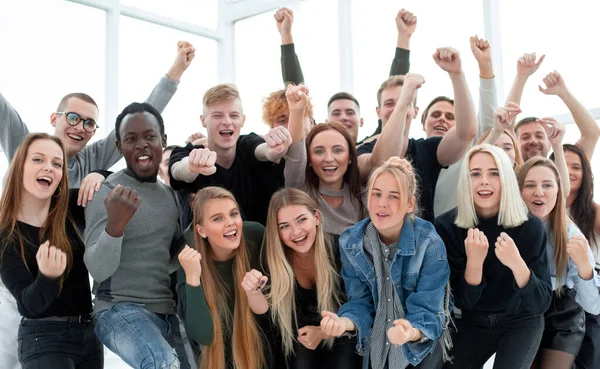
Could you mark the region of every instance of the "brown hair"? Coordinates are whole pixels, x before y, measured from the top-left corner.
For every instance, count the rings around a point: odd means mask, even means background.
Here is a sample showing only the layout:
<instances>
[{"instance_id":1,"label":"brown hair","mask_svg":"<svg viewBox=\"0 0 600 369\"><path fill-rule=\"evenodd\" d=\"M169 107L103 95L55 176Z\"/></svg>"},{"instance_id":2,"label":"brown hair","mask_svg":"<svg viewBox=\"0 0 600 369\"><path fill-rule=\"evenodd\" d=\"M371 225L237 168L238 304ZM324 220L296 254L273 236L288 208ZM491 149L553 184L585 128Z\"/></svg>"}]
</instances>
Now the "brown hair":
<instances>
[{"instance_id":1,"label":"brown hair","mask_svg":"<svg viewBox=\"0 0 600 369\"><path fill-rule=\"evenodd\" d=\"M216 103L223 101L231 100L240 99L239 92L235 84L219 84L208 89L205 93L203 99L203 106L205 110L209 106Z\"/></svg>"},{"instance_id":2,"label":"brown hair","mask_svg":"<svg viewBox=\"0 0 600 369\"><path fill-rule=\"evenodd\" d=\"M556 203L549 215L547 222L548 226L548 236L553 235L554 253L553 258L556 269L557 289L557 294L562 295L562 287L565 282L564 276L569 264L569 256L567 252L568 234L567 227L568 217L566 211L565 199L563 195L563 188L558 171L554 163L550 160L537 155L525 162L519 172L517 177L520 190L523 190L525 180L528 173L533 167L546 167L552 171L558 186L558 191Z\"/></svg>"},{"instance_id":3,"label":"brown hair","mask_svg":"<svg viewBox=\"0 0 600 369\"><path fill-rule=\"evenodd\" d=\"M283 244L280 237L277 217L279 210L291 205L299 205L305 207L314 217L318 210L317 203L303 191L292 188L286 188L277 192L272 196L269 206L264 244L262 251L266 256L267 265L270 272L270 291L268 295L271 307L271 316L273 321L278 327L284 354L288 356L293 354L295 337L294 327L298 328L295 294L295 275L290 258L291 249ZM316 226L316 235L313 246L314 252L314 264L318 305L319 311L337 311L341 303L339 299L340 285L340 277L336 270L334 255L330 235L324 234L322 224ZM333 339L327 339L327 347L331 348L333 344Z\"/></svg>"},{"instance_id":4,"label":"brown hair","mask_svg":"<svg viewBox=\"0 0 600 369\"><path fill-rule=\"evenodd\" d=\"M73 255L71 243L66 230L66 221L72 222L74 228L77 229L68 214L69 196L69 187L67 167L67 161L63 145L59 138L43 133L36 133L27 135L14 154L9 168L5 186L0 201L0 233L7 242L3 242L2 255L9 244L18 243L21 256L26 266L25 249L26 240L17 226L17 221L23 194L23 187L24 167L29 149L33 142L40 140L49 140L55 142L61 149L63 155L62 178L56 190L51 199L48 215L40 230L38 243L35 247L48 240L54 246L67 254L67 267L60 279L61 285L73 264Z\"/></svg>"},{"instance_id":5,"label":"brown hair","mask_svg":"<svg viewBox=\"0 0 600 369\"><path fill-rule=\"evenodd\" d=\"M445 96L438 96L431 101L424 110L421 116L421 124L424 125L428 117L429 111L433 105L439 102L447 102L454 106L454 100L449 98Z\"/></svg>"},{"instance_id":6,"label":"brown hair","mask_svg":"<svg viewBox=\"0 0 600 369\"><path fill-rule=\"evenodd\" d=\"M71 93L64 96L59 103L58 107L57 108L57 112L64 111L68 104L69 99L74 98L79 99L87 103L94 105L98 111L98 106L94 99L90 96L84 93Z\"/></svg>"},{"instance_id":7,"label":"brown hair","mask_svg":"<svg viewBox=\"0 0 600 369\"><path fill-rule=\"evenodd\" d=\"M378 105L380 108L382 103L381 98L382 94L385 89L396 87L404 85L405 77L404 75L395 75L390 77L382 83L377 93L377 99ZM415 92L415 97L413 102L413 106L416 106L417 102L417 95Z\"/></svg>"},{"instance_id":8,"label":"brown hair","mask_svg":"<svg viewBox=\"0 0 600 369\"><path fill-rule=\"evenodd\" d=\"M509 130L505 129L502 133L508 135L513 145L515 152L515 161L514 165L515 173L519 173L518 172L523 164L523 159L520 147L513 133ZM482 145L491 133L491 129L487 129L489 130L484 131L480 138L477 140L476 145ZM490 144L495 146L494 142Z\"/></svg>"},{"instance_id":9,"label":"brown hair","mask_svg":"<svg viewBox=\"0 0 600 369\"><path fill-rule=\"evenodd\" d=\"M593 201L594 197L594 177L589 160L580 145L564 144L563 146L564 152L569 151L577 155L581 162L582 180L577 195L571 204L569 211L572 218L575 223L592 246L592 240L596 247L600 246L594 234L594 230L597 214L597 210ZM554 162L554 152L549 158Z\"/></svg>"},{"instance_id":10,"label":"brown hair","mask_svg":"<svg viewBox=\"0 0 600 369\"><path fill-rule=\"evenodd\" d=\"M290 84L286 89L274 91L267 98L263 99L263 113L262 117L264 122L272 128L274 127L274 124L281 115L286 114L289 116L289 108L286 97L286 90L292 85ZM309 99L305 112L305 116L312 117L313 115L313 106Z\"/></svg>"},{"instance_id":11,"label":"brown hair","mask_svg":"<svg viewBox=\"0 0 600 369\"><path fill-rule=\"evenodd\" d=\"M310 149L311 144L315 137L320 133L329 130L334 130L340 133L344 138L348 146L349 152L349 164L343 178L344 183L349 186L350 192L352 195L351 202L357 201L361 209L360 216L362 220L364 206L361 194L361 187L356 148L347 131L341 123L337 122L328 122L319 124L313 127L306 137L307 166L305 174L307 191L312 198L318 198L319 178L310 164L310 158L311 154Z\"/></svg>"},{"instance_id":12,"label":"brown hair","mask_svg":"<svg viewBox=\"0 0 600 369\"><path fill-rule=\"evenodd\" d=\"M213 323L214 331L212 343L206 346L201 355L200 369L225 368L225 357L224 334L231 334L231 351L233 355L234 367L238 369L258 369L266 366L262 343L262 333L249 306L246 294L240 286L246 273L250 268L249 256L244 237L241 238L240 244L235 253L233 265L234 293L231 297L235 300L233 318L227 308L227 295L224 284L217 271L214 261L214 254L208 240L204 239L194 229L194 239L195 247L202 256L201 261L202 272L201 281ZM198 191L194 201L194 227L203 224L205 207L211 200L220 199L228 199L238 205L232 193L222 188L210 186Z\"/></svg>"}]
</instances>

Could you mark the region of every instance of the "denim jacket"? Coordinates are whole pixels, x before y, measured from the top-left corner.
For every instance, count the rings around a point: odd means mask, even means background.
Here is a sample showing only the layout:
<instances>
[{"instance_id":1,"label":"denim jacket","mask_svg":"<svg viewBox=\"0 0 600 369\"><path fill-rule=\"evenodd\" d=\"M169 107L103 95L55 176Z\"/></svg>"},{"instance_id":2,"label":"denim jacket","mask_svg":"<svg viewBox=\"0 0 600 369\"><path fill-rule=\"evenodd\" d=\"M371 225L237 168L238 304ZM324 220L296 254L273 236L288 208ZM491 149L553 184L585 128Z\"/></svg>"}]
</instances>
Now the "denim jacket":
<instances>
[{"instance_id":1,"label":"denim jacket","mask_svg":"<svg viewBox=\"0 0 600 369\"><path fill-rule=\"evenodd\" d=\"M402 345L403 354L411 364L416 366L434 349L444 326L449 318L444 311L444 298L450 272L445 246L431 223L421 219L406 217L402 228L397 253L392 257L391 277L406 314L406 319L428 339L421 342L415 342ZM358 337L357 352L366 356L363 367L368 368L369 341L379 298L375 270L372 258L364 249L363 240L364 231L371 219L367 218L347 229L339 238L339 246L342 262L342 275L349 302L342 305L338 311L338 316L350 319L356 326Z\"/></svg>"}]
</instances>

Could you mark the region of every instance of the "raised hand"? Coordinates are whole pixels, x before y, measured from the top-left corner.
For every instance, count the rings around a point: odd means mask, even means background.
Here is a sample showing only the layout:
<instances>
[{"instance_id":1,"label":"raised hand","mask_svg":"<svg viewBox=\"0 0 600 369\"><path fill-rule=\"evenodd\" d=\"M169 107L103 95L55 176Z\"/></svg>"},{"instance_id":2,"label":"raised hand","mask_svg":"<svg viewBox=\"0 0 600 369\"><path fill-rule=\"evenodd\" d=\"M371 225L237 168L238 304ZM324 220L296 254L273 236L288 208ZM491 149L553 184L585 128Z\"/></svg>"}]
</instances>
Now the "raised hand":
<instances>
[{"instance_id":1,"label":"raised hand","mask_svg":"<svg viewBox=\"0 0 600 369\"><path fill-rule=\"evenodd\" d=\"M468 262L474 265L483 265L484 261L487 256L489 245L488 240L484 233L476 228L469 228L468 231L467 237L464 242Z\"/></svg>"},{"instance_id":2,"label":"raised hand","mask_svg":"<svg viewBox=\"0 0 600 369\"><path fill-rule=\"evenodd\" d=\"M276 21L277 28L279 32L282 36L291 34L291 30L293 23L294 19L294 15L293 11L285 7L280 9L275 13L274 17Z\"/></svg>"},{"instance_id":3,"label":"raised hand","mask_svg":"<svg viewBox=\"0 0 600 369\"><path fill-rule=\"evenodd\" d=\"M481 39L477 36L472 36L474 37L470 37L470 44L471 50L475 58L479 64L485 63L487 62L491 62L491 48L488 41Z\"/></svg>"},{"instance_id":4,"label":"raised hand","mask_svg":"<svg viewBox=\"0 0 600 369\"><path fill-rule=\"evenodd\" d=\"M262 293L262 289L266 286L268 280L268 276L263 276L262 273L254 269L246 273L244 278L242 281L242 286L247 295L251 295L255 294Z\"/></svg>"},{"instance_id":5,"label":"raised hand","mask_svg":"<svg viewBox=\"0 0 600 369\"><path fill-rule=\"evenodd\" d=\"M320 326L304 326L298 330L298 336L297 340L305 347L310 350L315 350L319 345L323 339L322 331Z\"/></svg>"},{"instance_id":6,"label":"raised hand","mask_svg":"<svg viewBox=\"0 0 600 369\"><path fill-rule=\"evenodd\" d=\"M137 195L137 191L118 185L109 193L104 202L107 212L108 218L106 228L106 232L113 237L121 237L126 226L137 210L142 200Z\"/></svg>"},{"instance_id":7,"label":"raised hand","mask_svg":"<svg viewBox=\"0 0 600 369\"><path fill-rule=\"evenodd\" d=\"M407 38L410 38L414 32L416 28L417 22L417 17L412 13L402 8L397 14L395 21L399 36L403 36Z\"/></svg>"},{"instance_id":8,"label":"raised hand","mask_svg":"<svg viewBox=\"0 0 600 369\"><path fill-rule=\"evenodd\" d=\"M167 74L170 79L174 81L178 82L185 71L188 68L195 56L195 49L192 44L186 41L179 41L177 44L177 55L175 60L171 68Z\"/></svg>"},{"instance_id":9,"label":"raised hand","mask_svg":"<svg viewBox=\"0 0 600 369\"><path fill-rule=\"evenodd\" d=\"M340 337L345 331L345 327L343 321L334 313L327 311L321 311L322 319L320 323L321 331L323 338Z\"/></svg>"},{"instance_id":10,"label":"raised hand","mask_svg":"<svg viewBox=\"0 0 600 369\"><path fill-rule=\"evenodd\" d=\"M398 319L393 322L394 326L388 329L387 334L389 339L392 344L397 345L401 345L413 340L414 340L418 333L418 331L411 324L408 320L404 319Z\"/></svg>"},{"instance_id":11,"label":"raised hand","mask_svg":"<svg viewBox=\"0 0 600 369\"><path fill-rule=\"evenodd\" d=\"M201 132L194 132L196 133L192 133L186 140L185 143L192 143L194 146L201 145L205 144L207 140L206 136Z\"/></svg>"},{"instance_id":12,"label":"raised hand","mask_svg":"<svg viewBox=\"0 0 600 369\"><path fill-rule=\"evenodd\" d=\"M582 235L578 235L573 237L568 241L567 245L566 250L568 254L576 265L579 270L580 277L582 273L586 274L591 272L593 278L593 272L590 260L588 254L588 250L589 246L587 240Z\"/></svg>"},{"instance_id":13,"label":"raised hand","mask_svg":"<svg viewBox=\"0 0 600 369\"><path fill-rule=\"evenodd\" d=\"M309 97L309 91L307 87L303 85L297 86L289 86L286 91L286 97L288 104L290 110L304 111L308 105Z\"/></svg>"},{"instance_id":14,"label":"raised hand","mask_svg":"<svg viewBox=\"0 0 600 369\"><path fill-rule=\"evenodd\" d=\"M500 262L512 270L514 270L519 264L524 262L516 245L511 237L504 232L502 232L498 238L495 244L495 253Z\"/></svg>"},{"instance_id":15,"label":"raised hand","mask_svg":"<svg viewBox=\"0 0 600 369\"><path fill-rule=\"evenodd\" d=\"M216 152L214 152L206 148L198 148L200 149L195 149L190 152L188 160L188 167L193 173L197 173L202 175L207 176L214 174L217 170L216 165L216 160L217 156Z\"/></svg>"},{"instance_id":16,"label":"raised hand","mask_svg":"<svg viewBox=\"0 0 600 369\"><path fill-rule=\"evenodd\" d=\"M539 89L542 93L548 95L552 95L563 96L567 92L567 88L565 84L564 80L561 76L557 71L550 72L552 73L547 74L543 81L547 88L543 88L540 84Z\"/></svg>"},{"instance_id":17,"label":"raised hand","mask_svg":"<svg viewBox=\"0 0 600 369\"><path fill-rule=\"evenodd\" d=\"M282 126L278 126L269 130L269 131L264 137L265 140L269 148L267 152L267 158L271 161L275 161L284 156L292 142L292 138L289 132L286 128Z\"/></svg>"},{"instance_id":18,"label":"raised hand","mask_svg":"<svg viewBox=\"0 0 600 369\"><path fill-rule=\"evenodd\" d=\"M399 99L397 105L404 106L412 106L413 102L418 89L425 83L424 77L422 75L409 73L405 77L403 87L401 90L401 94Z\"/></svg>"},{"instance_id":19,"label":"raised hand","mask_svg":"<svg viewBox=\"0 0 600 369\"><path fill-rule=\"evenodd\" d=\"M105 177L98 173L90 173L85 177L81 183L78 193L77 205L85 207L89 201L93 199L95 192L99 191L101 185L105 179Z\"/></svg>"},{"instance_id":20,"label":"raised hand","mask_svg":"<svg viewBox=\"0 0 600 369\"><path fill-rule=\"evenodd\" d=\"M437 50L433 55L435 62L445 71L451 74L458 74L462 73L462 70L460 54L457 50L449 47L435 49Z\"/></svg>"},{"instance_id":21,"label":"raised hand","mask_svg":"<svg viewBox=\"0 0 600 369\"><path fill-rule=\"evenodd\" d=\"M39 272L46 277L51 279L55 279L63 275L66 269L67 261L66 253L54 246L50 246L49 240L40 245L40 246L36 255L36 259L38 266Z\"/></svg>"},{"instance_id":22,"label":"raised hand","mask_svg":"<svg viewBox=\"0 0 600 369\"><path fill-rule=\"evenodd\" d=\"M529 77L538 70L546 55L542 55L536 62L536 52L533 53L527 53L518 59L517 66L517 74L521 76Z\"/></svg>"},{"instance_id":23,"label":"raised hand","mask_svg":"<svg viewBox=\"0 0 600 369\"><path fill-rule=\"evenodd\" d=\"M496 128L502 131L506 129L510 129L511 124L517 115L523 111L520 108L516 103L512 102L508 102L505 107L497 107L493 114L495 127Z\"/></svg>"},{"instance_id":24,"label":"raised hand","mask_svg":"<svg viewBox=\"0 0 600 369\"><path fill-rule=\"evenodd\" d=\"M560 123L555 119L551 117L547 117L539 120L538 121L546 131L547 135L552 147L557 147L561 145L565 135L566 129L564 124Z\"/></svg>"},{"instance_id":25,"label":"raised hand","mask_svg":"<svg viewBox=\"0 0 600 369\"><path fill-rule=\"evenodd\" d=\"M186 245L185 246L178 256L178 259L184 271L186 278L186 283L191 286L196 287L200 285L201 271L201 254L196 250Z\"/></svg>"}]
</instances>

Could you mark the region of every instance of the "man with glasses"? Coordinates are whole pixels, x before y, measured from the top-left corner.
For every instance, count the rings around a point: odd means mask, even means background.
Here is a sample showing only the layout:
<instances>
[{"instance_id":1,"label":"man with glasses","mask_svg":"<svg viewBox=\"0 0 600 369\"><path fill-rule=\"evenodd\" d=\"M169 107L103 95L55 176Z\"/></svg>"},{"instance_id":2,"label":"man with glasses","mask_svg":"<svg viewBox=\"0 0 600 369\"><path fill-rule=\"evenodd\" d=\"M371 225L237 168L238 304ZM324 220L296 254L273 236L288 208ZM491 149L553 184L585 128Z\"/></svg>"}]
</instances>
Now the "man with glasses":
<instances>
[{"instance_id":1,"label":"man with glasses","mask_svg":"<svg viewBox=\"0 0 600 369\"><path fill-rule=\"evenodd\" d=\"M54 134L61 139L64 145L68 159L68 171L71 188L79 188L84 178L94 170L107 170L122 158L115 145L116 139L114 130L110 132L108 136L89 145L87 144L98 128L96 123L99 113L97 104L89 95L82 93L71 93L62 98L56 111L51 114L51 124L55 129ZM146 101L160 112L164 110L176 91L179 80L195 56L195 48L187 42L178 42L178 54L167 75L163 76ZM17 112L0 93L0 144L9 162L20 143L30 131Z\"/></svg>"}]
</instances>

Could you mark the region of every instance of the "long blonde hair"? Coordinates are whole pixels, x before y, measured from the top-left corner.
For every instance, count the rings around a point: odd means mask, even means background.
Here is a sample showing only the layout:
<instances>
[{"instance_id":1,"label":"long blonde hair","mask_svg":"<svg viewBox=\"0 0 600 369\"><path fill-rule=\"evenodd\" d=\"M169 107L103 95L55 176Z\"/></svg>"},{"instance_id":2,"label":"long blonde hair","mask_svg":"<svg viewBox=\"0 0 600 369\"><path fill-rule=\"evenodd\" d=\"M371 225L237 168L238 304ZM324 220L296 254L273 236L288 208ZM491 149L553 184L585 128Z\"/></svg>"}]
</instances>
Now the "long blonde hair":
<instances>
[{"instance_id":1,"label":"long blonde hair","mask_svg":"<svg viewBox=\"0 0 600 369\"><path fill-rule=\"evenodd\" d=\"M557 289L557 294L561 295L563 291L564 278L569 262L569 256L566 249L568 242L568 223L569 219L567 215L565 201L563 194L563 188L558 171L555 165L551 160L538 156L532 158L525 162L518 174L518 181L519 187L522 192L527 175L532 168L537 167L545 167L551 170L555 177L558 189L556 203L548 217L547 223L548 235L552 234L553 238L554 250L553 258L556 269Z\"/></svg>"},{"instance_id":2,"label":"long blonde hair","mask_svg":"<svg viewBox=\"0 0 600 369\"><path fill-rule=\"evenodd\" d=\"M202 256L201 262L202 272L201 280L207 302L213 322L214 332L212 343L205 347L201 356L200 368L205 369L225 368L225 357L224 334L232 334L231 340L234 368L239 369L258 369L266 367L265 358L262 344L263 340L262 333L249 306L247 297L241 286L242 281L246 273L250 268L249 255L243 235L239 246L235 251L233 266L234 294L234 312L232 318L227 307L227 294L223 282L217 272L214 261L215 256L209 243L194 230L195 246ZM206 187L198 192L194 200L194 228L204 223L204 211L206 206L211 200L220 199L230 199L237 205L235 198L229 191L219 187Z\"/></svg>"},{"instance_id":3,"label":"long blonde hair","mask_svg":"<svg viewBox=\"0 0 600 369\"><path fill-rule=\"evenodd\" d=\"M0 233L5 239L18 244L21 257L26 266L25 247L25 240L17 225L17 221L23 193L24 168L30 146L37 140L49 140L58 144L63 155L62 178L52 197L47 218L40 229L38 246L46 240L57 248L66 253L67 259L67 266L65 272L60 278L61 287L73 264L72 240L70 240L67 231L66 222L70 222L74 229L78 230L73 221L68 214L69 196L69 187L66 157L64 147L59 138L43 133L36 133L27 135L17 149L11 161L5 185L0 202ZM5 250L4 246L0 251L0 259ZM6 246L10 242L5 242Z\"/></svg>"},{"instance_id":4,"label":"long blonde hair","mask_svg":"<svg viewBox=\"0 0 600 369\"><path fill-rule=\"evenodd\" d=\"M496 164L498 170L501 187L500 203L498 217L498 225L507 228L513 228L519 226L528 220L528 209L521 196L515 174L512 166L507 155L498 147L488 144L474 146L467 154L460 170L460 175L458 185L458 210L455 224L459 227L468 229L476 227L479 222L475 208L469 170L470 162L474 155L481 153L486 153L491 155Z\"/></svg>"},{"instance_id":5,"label":"long blonde hair","mask_svg":"<svg viewBox=\"0 0 600 369\"><path fill-rule=\"evenodd\" d=\"M294 327L299 328L296 315L295 290L295 274L290 261L290 250L280 239L277 215L279 210L290 205L301 205L314 215L318 212L317 204L303 191L292 188L285 188L275 193L271 199L267 216L266 235L262 252L266 252L266 259L270 275L270 290L267 296L270 302L273 322L278 325L282 341L284 352L286 356L293 354L293 345L295 337ZM337 311L341 303L339 298L340 286L340 277L335 268L335 258L330 237L324 234L322 224L316 227L316 235L313 246L316 277L316 285L319 311ZM331 347L334 339L327 339L327 346Z\"/></svg>"}]
</instances>

